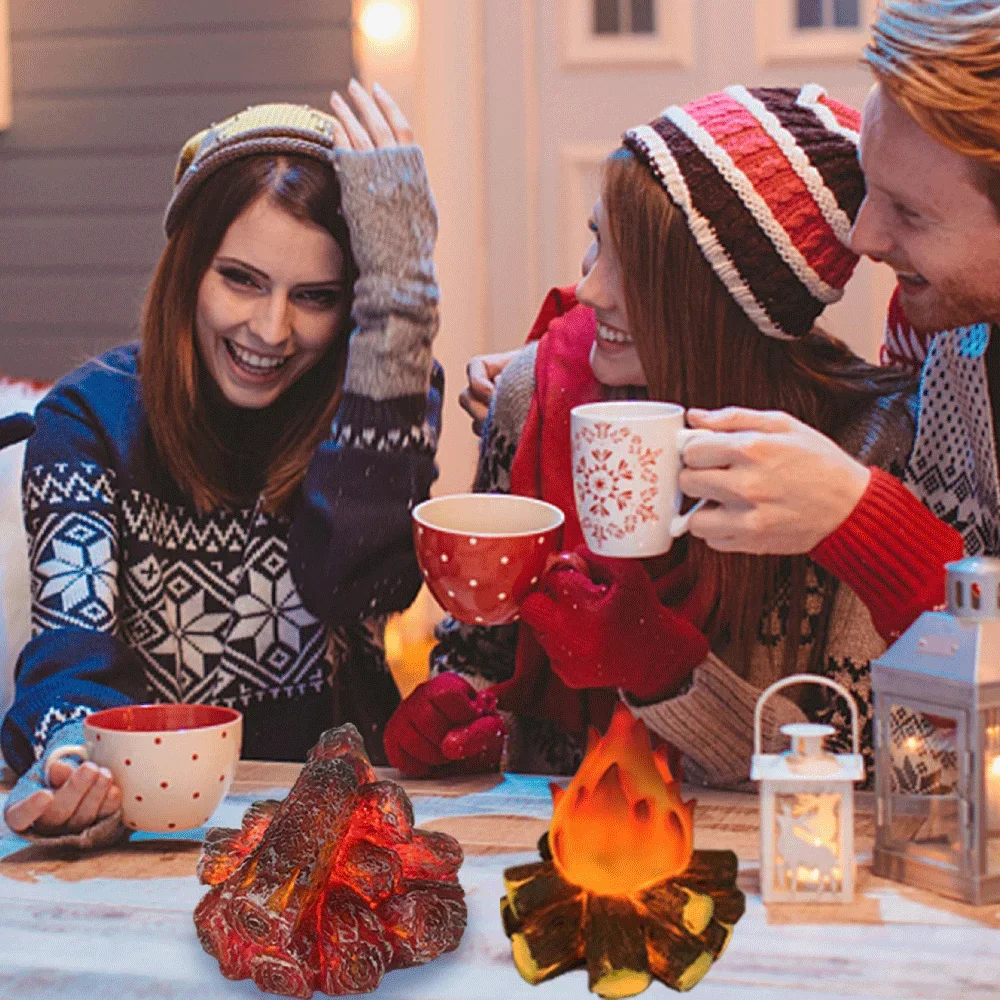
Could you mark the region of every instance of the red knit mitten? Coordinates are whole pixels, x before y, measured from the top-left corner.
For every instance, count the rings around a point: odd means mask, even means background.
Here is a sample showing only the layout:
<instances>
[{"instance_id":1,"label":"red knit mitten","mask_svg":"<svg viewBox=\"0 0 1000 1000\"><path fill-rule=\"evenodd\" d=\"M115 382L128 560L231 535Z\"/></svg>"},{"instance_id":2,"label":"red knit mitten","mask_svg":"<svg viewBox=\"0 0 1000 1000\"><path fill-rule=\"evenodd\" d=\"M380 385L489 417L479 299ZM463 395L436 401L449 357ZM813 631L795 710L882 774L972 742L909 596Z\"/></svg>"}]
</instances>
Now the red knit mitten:
<instances>
[{"instance_id":1,"label":"red knit mitten","mask_svg":"<svg viewBox=\"0 0 1000 1000\"><path fill-rule=\"evenodd\" d=\"M495 770L499 767L506 735L506 727L496 708L496 698L489 689L478 692L465 680L455 673L442 673L419 685L397 708L386 725L383 739L386 756L390 764L410 777L424 777L432 773L472 773Z\"/></svg>"},{"instance_id":2,"label":"red knit mitten","mask_svg":"<svg viewBox=\"0 0 1000 1000\"><path fill-rule=\"evenodd\" d=\"M580 546L569 559L551 566L538 587L521 605L521 619L529 625L549 657L552 668L569 688L620 687L640 701L655 701L673 692L710 651L707 639L686 616L661 604L654 585L640 561L597 556ZM573 567L583 561L590 575Z\"/></svg>"}]
</instances>

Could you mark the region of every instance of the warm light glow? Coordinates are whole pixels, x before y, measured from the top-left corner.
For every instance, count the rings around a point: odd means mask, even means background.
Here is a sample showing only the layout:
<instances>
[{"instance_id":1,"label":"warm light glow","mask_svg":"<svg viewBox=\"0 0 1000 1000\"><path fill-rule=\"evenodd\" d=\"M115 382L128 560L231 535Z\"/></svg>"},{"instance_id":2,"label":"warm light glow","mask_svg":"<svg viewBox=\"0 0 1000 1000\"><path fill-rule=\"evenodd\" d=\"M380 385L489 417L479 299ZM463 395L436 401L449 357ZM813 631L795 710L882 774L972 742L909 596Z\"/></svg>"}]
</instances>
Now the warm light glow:
<instances>
[{"instance_id":1,"label":"warm light glow","mask_svg":"<svg viewBox=\"0 0 1000 1000\"><path fill-rule=\"evenodd\" d=\"M840 847L838 840L838 819L841 796L836 793L795 793L793 801L785 801L774 818L781 832L775 845L776 855L780 859L776 873L780 886L790 883L793 893L801 884L819 891L841 884Z\"/></svg>"},{"instance_id":2,"label":"warm light glow","mask_svg":"<svg viewBox=\"0 0 1000 1000\"><path fill-rule=\"evenodd\" d=\"M564 879L599 895L633 896L642 888L679 874L689 866L693 849L693 800L686 803L680 799L680 784L672 777L663 748L652 752L646 727L620 703L603 738L591 728L587 751L579 770L566 790L551 785L554 807L549 839L555 865Z\"/></svg>"},{"instance_id":3,"label":"warm light glow","mask_svg":"<svg viewBox=\"0 0 1000 1000\"><path fill-rule=\"evenodd\" d=\"M807 869L799 868L798 871L797 881L811 886L816 885L818 886L821 881L828 878L832 878L833 882L839 884L841 876L841 871L838 866L830 871L829 876L818 868Z\"/></svg>"},{"instance_id":4,"label":"warm light glow","mask_svg":"<svg viewBox=\"0 0 1000 1000\"><path fill-rule=\"evenodd\" d=\"M917 736L911 736L905 741L907 750L914 752L920 749L921 741Z\"/></svg>"},{"instance_id":5,"label":"warm light glow","mask_svg":"<svg viewBox=\"0 0 1000 1000\"><path fill-rule=\"evenodd\" d=\"M992 776L1000 778L1000 756L998 756L993 758L990 767L990 772Z\"/></svg>"},{"instance_id":6,"label":"warm light glow","mask_svg":"<svg viewBox=\"0 0 1000 1000\"><path fill-rule=\"evenodd\" d=\"M370 42L381 45L389 45L399 42L409 31L409 14L405 6L394 0L372 0L363 9L360 19L361 30Z\"/></svg>"}]
</instances>

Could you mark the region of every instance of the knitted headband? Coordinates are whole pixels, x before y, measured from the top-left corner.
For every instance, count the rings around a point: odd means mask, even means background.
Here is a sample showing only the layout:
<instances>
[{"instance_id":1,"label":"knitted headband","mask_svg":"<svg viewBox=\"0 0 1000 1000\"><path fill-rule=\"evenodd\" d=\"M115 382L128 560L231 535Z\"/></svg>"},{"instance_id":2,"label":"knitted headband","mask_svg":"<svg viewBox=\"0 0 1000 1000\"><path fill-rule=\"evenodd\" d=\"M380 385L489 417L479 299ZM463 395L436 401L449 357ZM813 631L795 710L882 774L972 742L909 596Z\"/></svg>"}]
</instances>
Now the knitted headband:
<instances>
[{"instance_id":1,"label":"knitted headband","mask_svg":"<svg viewBox=\"0 0 1000 1000\"><path fill-rule=\"evenodd\" d=\"M165 213L164 226L168 239L175 232L187 207L198 190L212 174L222 166L242 157L261 154L294 154L307 156L329 165L334 146L332 117L305 105L279 104L266 104L248 108L196 134L186 142L179 157L175 172L173 193Z\"/></svg>"},{"instance_id":2,"label":"knitted headband","mask_svg":"<svg viewBox=\"0 0 1000 1000\"><path fill-rule=\"evenodd\" d=\"M858 161L860 113L827 97L822 87L812 84L797 88L746 88L736 85L681 107L671 106L648 125L629 130L622 143L648 165L675 205L684 212L690 231L719 279L761 333L781 339L793 339L807 333L826 305L839 300L858 259L847 247L848 235L866 190Z\"/></svg>"}]
</instances>

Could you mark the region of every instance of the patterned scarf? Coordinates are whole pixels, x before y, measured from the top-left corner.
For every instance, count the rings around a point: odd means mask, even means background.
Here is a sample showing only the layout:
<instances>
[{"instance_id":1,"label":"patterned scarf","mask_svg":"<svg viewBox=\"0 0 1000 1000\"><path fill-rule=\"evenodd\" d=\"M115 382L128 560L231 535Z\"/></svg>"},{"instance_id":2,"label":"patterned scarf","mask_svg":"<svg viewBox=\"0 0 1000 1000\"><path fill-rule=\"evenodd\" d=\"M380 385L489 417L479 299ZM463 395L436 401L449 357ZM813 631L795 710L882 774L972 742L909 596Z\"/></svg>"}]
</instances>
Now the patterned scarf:
<instances>
[{"instance_id":1,"label":"patterned scarf","mask_svg":"<svg viewBox=\"0 0 1000 1000\"><path fill-rule=\"evenodd\" d=\"M939 333L931 343L921 377L917 437L903 477L907 487L940 519L963 534L967 554L1000 554L1000 490L986 357L991 329L986 323Z\"/></svg>"}]
</instances>

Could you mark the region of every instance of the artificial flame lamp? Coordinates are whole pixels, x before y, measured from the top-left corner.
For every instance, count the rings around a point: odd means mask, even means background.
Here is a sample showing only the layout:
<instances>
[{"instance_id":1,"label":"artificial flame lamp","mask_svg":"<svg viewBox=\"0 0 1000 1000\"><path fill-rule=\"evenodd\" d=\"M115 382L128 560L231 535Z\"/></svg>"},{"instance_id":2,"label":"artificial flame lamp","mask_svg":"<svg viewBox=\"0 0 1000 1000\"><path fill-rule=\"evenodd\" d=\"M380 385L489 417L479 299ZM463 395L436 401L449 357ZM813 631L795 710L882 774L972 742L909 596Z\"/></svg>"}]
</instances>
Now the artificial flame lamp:
<instances>
[{"instance_id":1,"label":"artificial flame lamp","mask_svg":"<svg viewBox=\"0 0 1000 1000\"><path fill-rule=\"evenodd\" d=\"M567 789L552 785L554 811L551 825L538 844L542 861L508 868L504 873L506 894L499 905L504 928L510 939L514 964L524 980L535 985L584 965L591 993L614 1000L639 994L656 978L681 993L694 987L723 953L745 906L743 893L736 885L738 861L733 851L694 850L693 800L684 803L662 747L653 752L645 725L620 702L603 737L591 729L586 755Z\"/></svg>"},{"instance_id":2,"label":"artificial flame lamp","mask_svg":"<svg viewBox=\"0 0 1000 1000\"><path fill-rule=\"evenodd\" d=\"M1000 902L1000 558L973 557L946 564L947 611L924 612L872 666L876 784L876 839L872 866L876 874L974 904Z\"/></svg>"},{"instance_id":3,"label":"artificial flame lamp","mask_svg":"<svg viewBox=\"0 0 1000 1000\"><path fill-rule=\"evenodd\" d=\"M755 749L750 777L760 782L761 892L763 902L851 902L854 896L855 870L853 835L854 817L854 782L864 779L864 763L859 751L858 711L853 698L843 686L825 677L799 673L780 680L764 691L757 703L755 713ZM833 754L824 749L824 740L836 732L832 726L806 723L788 724L780 730L793 741L790 749L780 754L762 753L761 725L763 709L769 697L786 687L801 683L812 683L832 688L848 703L852 720L852 754Z\"/></svg>"}]
</instances>

